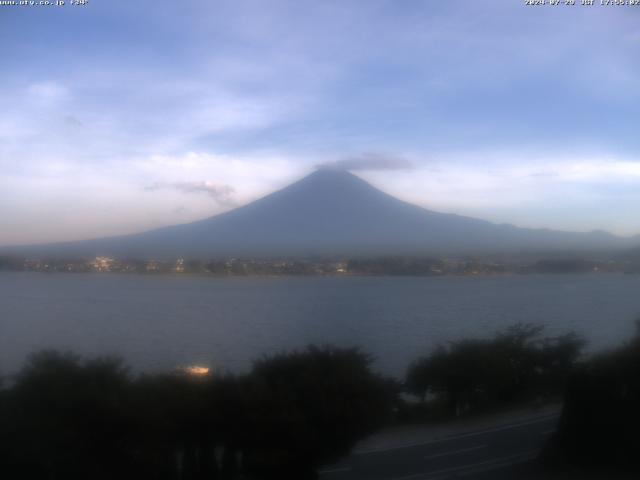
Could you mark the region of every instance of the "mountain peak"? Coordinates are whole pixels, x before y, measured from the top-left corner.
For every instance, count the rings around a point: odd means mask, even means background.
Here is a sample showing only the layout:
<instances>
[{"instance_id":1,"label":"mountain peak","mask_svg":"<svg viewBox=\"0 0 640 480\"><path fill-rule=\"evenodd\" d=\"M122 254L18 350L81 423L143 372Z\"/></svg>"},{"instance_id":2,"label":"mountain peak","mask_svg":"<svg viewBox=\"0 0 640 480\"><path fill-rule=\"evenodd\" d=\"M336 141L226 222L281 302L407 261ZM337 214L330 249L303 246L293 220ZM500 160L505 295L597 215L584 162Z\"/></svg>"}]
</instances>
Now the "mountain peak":
<instances>
[{"instance_id":1,"label":"mountain peak","mask_svg":"<svg viewBox=\"0 0 640 480\"><path fill-rule=\"evenodd\" d=\"M302 181L308 180L309 181L332 181L337 182L348 181L365 182L360 177L346 170L329 168L319 168L302 179Z\"/></svg>"},{"instance_id":2,"label":"mountain peak","mask_svg":"<svg viewBox=\"0 0 640 480\"><path fill-rule=\"evenodd\" d=\"M326 190L328 194L333 191L344 191L349 190L353 191L374 190L379 191L358 176L348 171L344 170L325 168L320 168L284 189L284 191L297 190L303 190L307 192L318 190Z\"/></svg>"},{"instance_id":3,"label":"mountain peak","mask_svg":"<svg viewBox=\"0 0 640 480\"><path fill-rule=\"evenodd\" d=\"M327 169L319 169L282 189L273 193L246 207L250 209L267 207L277 209L283 215L316 215L320 214L333 216L347 208L353 208L359 205L370 204L375 208L382 198L390 197L385 193L379 190L357 176L345 170Z\"/></svg>"},{"instance_id":4,"label":"mountain peak","mask_svg":"<svg viewBox=\"0 0 640 480\"><path fill-rule=\"evenodd\" d=\"M347 170L338 168L326 167L318 167L315 171L308 175L310 177L314 176L318 177L322 176L345 177L355 177L357 176Z\"/></svg>"}]
</instances>

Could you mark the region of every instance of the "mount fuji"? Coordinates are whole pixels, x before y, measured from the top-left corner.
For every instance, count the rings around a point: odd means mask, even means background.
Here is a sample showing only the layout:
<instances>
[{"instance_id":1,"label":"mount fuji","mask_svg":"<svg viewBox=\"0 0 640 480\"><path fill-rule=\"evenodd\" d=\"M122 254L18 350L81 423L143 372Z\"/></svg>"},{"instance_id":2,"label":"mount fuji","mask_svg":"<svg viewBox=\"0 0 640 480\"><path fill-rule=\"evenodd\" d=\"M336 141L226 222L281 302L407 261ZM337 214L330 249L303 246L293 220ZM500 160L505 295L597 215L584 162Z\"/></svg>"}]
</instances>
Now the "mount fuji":
<instances>
[{"instance_id":1,"label":"mount fuji","mask_svg":"<svg viewBox=\"0 0 640 480\"><path fill-rule=\"evenodd\" d=\"M400 200L374 187L348 171L320 169L285 188L246 205L222 214L191 223L161 228L137 234L89 240L7 249L13 253L60 256L108 256L136 258L209 258L235 256L256 256L367 255L430 255L567 251L596 251L622 249L640 244L639 237L624 238L600 231L584 233L522 228L507 224L497 224L469 217L435 212Z\"/></svg>"}]
</instances>

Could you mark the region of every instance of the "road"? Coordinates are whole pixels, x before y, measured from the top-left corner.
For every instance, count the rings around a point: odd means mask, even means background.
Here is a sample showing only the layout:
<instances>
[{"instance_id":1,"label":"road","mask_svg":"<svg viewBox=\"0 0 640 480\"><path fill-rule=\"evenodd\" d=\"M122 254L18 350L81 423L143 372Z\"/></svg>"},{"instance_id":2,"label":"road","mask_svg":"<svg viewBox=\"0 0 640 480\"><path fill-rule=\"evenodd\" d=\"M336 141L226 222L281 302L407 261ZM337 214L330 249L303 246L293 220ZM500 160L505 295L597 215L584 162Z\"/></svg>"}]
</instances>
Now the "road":
<instances>
[{"instance_id":1,"label":"road","mask_svg":"<svg viewBox=\"0 0 640 480\"><path fill-rule=\"evenodd\" d=\"M537 456L546 439L554 432L558 419L558 411L512 420L513 421L464 432L459 432L452 435L437 439L432 438L407 444L362 450L353 454L342 462L320 471L320 480L443 480L451 478L488 479L505 479L520 478L514 474L515 469L520 469Z\"/></svg>"}]
</instances>

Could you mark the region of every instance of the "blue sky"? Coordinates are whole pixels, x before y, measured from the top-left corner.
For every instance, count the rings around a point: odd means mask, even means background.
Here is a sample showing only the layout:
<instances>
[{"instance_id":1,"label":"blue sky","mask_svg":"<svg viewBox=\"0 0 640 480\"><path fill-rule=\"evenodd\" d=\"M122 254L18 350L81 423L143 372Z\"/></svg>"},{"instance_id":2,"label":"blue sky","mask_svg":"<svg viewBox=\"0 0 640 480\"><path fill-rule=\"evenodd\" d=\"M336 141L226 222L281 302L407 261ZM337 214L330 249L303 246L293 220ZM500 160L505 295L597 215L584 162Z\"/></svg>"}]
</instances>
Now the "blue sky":
<instances>
[{"instance_id":1,"label":"blue sky","mask_svg":"<svg viewBox=\"0 0 640 480\"><path fill-rule=\"evenodd\" d=\"M638 116L640 105L640 6L563 6L527 7L518 0L452 1L208 1L170 2L90 0L85 7L0 7L0 244L32 243L126 233L203 218L249 202L312 171L316 165L338 162L391 194L428 208L524 226L582 230L603 229L626 235L640 233L640 140Z\"/></svg>"}]
</instances>

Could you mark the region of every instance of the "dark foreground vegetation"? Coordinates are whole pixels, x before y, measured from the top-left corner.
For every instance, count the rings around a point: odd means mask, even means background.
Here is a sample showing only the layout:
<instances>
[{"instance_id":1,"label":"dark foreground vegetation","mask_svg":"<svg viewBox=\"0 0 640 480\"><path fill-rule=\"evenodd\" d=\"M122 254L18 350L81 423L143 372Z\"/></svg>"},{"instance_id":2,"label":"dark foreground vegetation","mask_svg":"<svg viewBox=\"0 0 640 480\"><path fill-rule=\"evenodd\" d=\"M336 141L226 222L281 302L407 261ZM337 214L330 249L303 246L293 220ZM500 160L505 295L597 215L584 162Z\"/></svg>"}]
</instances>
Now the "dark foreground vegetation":
<instances>
[{"instance_id":1,"label":"dark foreground vegetation","mask_svg":"<svg viewBox=\"0 0 640 480\"><path fill-rule=\"evenodd\" d=\"M566 391L563 410L557 433L545 452L544 458L548 464L556 469L572 470L578 467L598 474L603 478L613 478L613 474L623 472L632 473L640 477L640 411L640 324L639 320L636 337L620 348L598 355L579 365L569 379Z\"/></svg>"},{"instance_id":2,"label":"dark foreground vegetation","mask_svg":"<svg viewBox=\"0 0 640 480\"><path fill-rule=\"evenodd\" d=\"M515 325L489 339L468 339L452 343L414 362L408 370L405 387L433 407L439 405L450 415L455 416L492 407L534 400L535 404L549 397L562 401L563 408L557 431L545 448L541 457L544 468L536 478L640 478L640 324L639 319L635 337L622 347L586 358L581 353L585 341L573 333L552 337L544 337L542 328L530 325Z\"/></svg>"},{"instance_id":3,"label":"dark foreground vegetation","mask_svg":"<svg viewBox=\"0 0 640 480\"><path fill-rule=\"evenodd\" d=\"M355 350L310 347L306 350L258 360L249 374L240 377L194 376L183 374L132 377L119 361L107 359L83 360L72 354L44 352L32 356L11 387L2 392L0 408L0 477L16 479L265 479L315 479L317 466L347 454L355 442L388 420L395 391L390 383L369 371L369 357Z\"/></svg>"},{"instance_id":4,"label":"dark foreground vegetation","mask_svg":"<svg viewBox=\"0 0 640 480\"><path fill-rule=\"evenodd\" d=\"M559 431L545 451L546 464L557 468L615 468L626 472L640 471L640 443L634 435L640 430L640 336L621 349L581 361L584 341L572 333L549 338L541 327L519 324L484 339L466 339L442 346L409 366L404 385L371 372L369 356L356 349L314 347L259 359L247 375L221 375L185 370L155 375L132 375L120 360L109 358L85 359L73 354L48 351L32 354L19 374L6 380L0 391L0 474L1 478L38 479L317 479L317 469L348 454L357 441L390 422L458 417L490 409L526 404L535 406L546 399L565 400Z\"/></svg>"},{"instance_id":5,"label":"dark foreground vegetation","mask_svg":"<svg viewBox=\"0 0 640 480\"><path fill-rule=\"evenodd\" d=\"M543 327L527 324L517 324L488 339L467 339L451 343L447 346L440 346L428 356L418 359L408 369L405 385L408 391L421 399L424 406L441 407L449 416L457 416L486 408L532 401L536 403L561 396L567 378L578 359L585 344L584 340L574 333L551 337L543 335Z\"/></svg>"}]
</instances>

